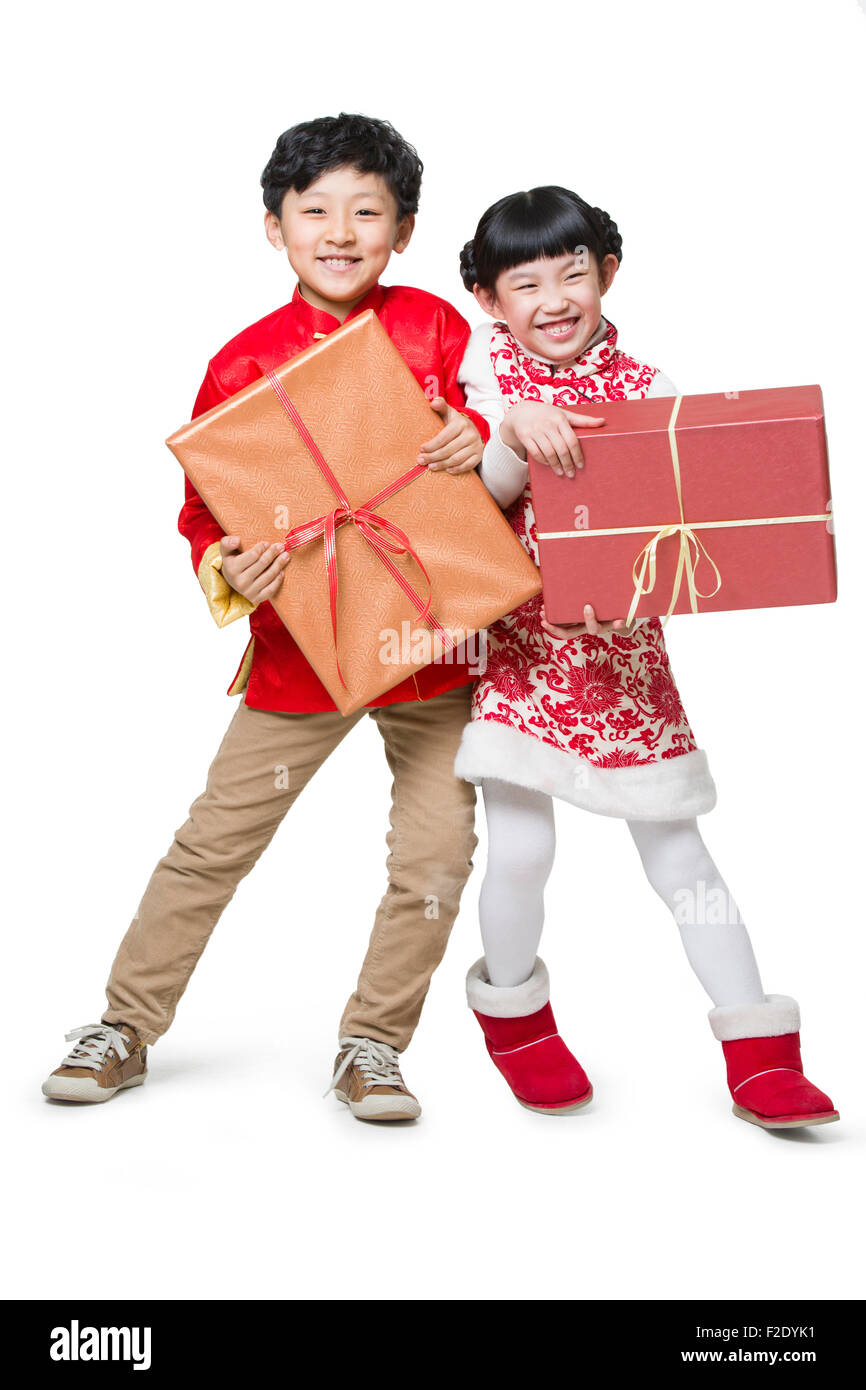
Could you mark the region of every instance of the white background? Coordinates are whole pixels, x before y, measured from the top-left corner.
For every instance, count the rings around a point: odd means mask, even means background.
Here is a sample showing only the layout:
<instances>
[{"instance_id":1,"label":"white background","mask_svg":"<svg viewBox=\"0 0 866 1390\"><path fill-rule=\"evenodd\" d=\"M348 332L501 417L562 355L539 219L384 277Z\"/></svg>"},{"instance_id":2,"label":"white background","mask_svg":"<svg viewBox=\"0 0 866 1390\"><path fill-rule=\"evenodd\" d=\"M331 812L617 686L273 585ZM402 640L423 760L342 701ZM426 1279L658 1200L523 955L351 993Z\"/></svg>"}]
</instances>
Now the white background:
<instances>
[{"instance_id":1,"label":"white background","mask_svg":"<svg viewBox=\"0 0 866 1390\"><path fill-rule=\"evenodd\" d=\"M863 1183L862 555L863 71L866 19L854 0L822 3L467 5L211 3L18 7L4 21L5 484L14 501L3 522L7 853L4 1006L4 1292L13 1297L81 1296L367 1298L862 1297ZM198 792L236 703L225 695L246 641L246 624L215 628L175 528L183 478L163 439L188 418L208 359L237 331L291 298L291 269L265 240L259 176L282 129L342 109L386 117L420 150L426 169L416 236L382 281L424 286L480 319L458 276L458 251L488 204L515 188L561 182L612 213L624 236L624 264L605 306L626 348L659 366L686 392L819 382L826 396L841 593L836 606L675 618L666 631L674 672L720 797L701 829L750 926L767 990L799 998L806 1072L835 1098L843 1123L779 1137L734 1120L703 991L688 969L673 921L647 884L624 824L561 807L544 945L559 1024L595 1082L597 1099L583 1115L558 1121L521 1110L491 1066L462 992L465 970L480 953L476 907L486 854L481 806L475 872L403 1072L425 1107L415 1127L364 1127L324 1091L341 1010L355 980L384 879L390 777L372 720L358 727L307 790L221 920L169 1033L152 1052L149 1084L99 1108L48 1104L39 1085L65 1053L64 1031L99 1017L109 965L153 868Z\"/></svg>"}]
</instances>

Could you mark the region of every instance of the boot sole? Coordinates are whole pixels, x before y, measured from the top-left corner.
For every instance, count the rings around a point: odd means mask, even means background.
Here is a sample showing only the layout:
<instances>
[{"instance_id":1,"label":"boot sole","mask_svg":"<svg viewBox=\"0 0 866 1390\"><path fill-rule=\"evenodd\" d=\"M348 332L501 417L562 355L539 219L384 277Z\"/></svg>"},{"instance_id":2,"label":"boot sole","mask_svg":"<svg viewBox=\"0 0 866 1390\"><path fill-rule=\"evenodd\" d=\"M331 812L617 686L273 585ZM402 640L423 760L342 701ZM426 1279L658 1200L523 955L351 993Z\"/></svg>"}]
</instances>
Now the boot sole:
<instances>
[{"instance_id":1,"label":"boot sole","mask_svg":"<svg viewBox=\"0 0 866 1390\"><path fill-rule=\"evenodd\" d=\"M827 1112L819 1115L787 1119L779 1119L763 1118L755 1113L734 1104L731 1112L736 1116L748 1122L767 1129L781 1129L803 1127L834 1122L840 1119L839 1111Z\"/></svg>"},{"instance_id":2,"label":"boot sole","mask_svg":"<svg viewBox=\"0 0 866 1390\"><path fill-rule=\"evenodd\" d=\"M541 1106L528 1103L515 1096L522 1107L535 1112L553 1116L573 1113L585 1107L592 1101L594 1092L590 1090L589 1094L577 1102L569 1102L562 1105Z\"/></svg>"},{"instance_id":3,"label":"boot sole","mask_svg":"<svg viewBox=\"0 0 866 1390\"><path fill-rule=\"evenodd\" d=\"M51 1077L42 1085L42 1092L48 1099L77 1103L103 1103L109 1100L121 1090L138 1086L144 1083L147 1075L145 1071L111 1088L99 1087L95 1080L88 1078L73 1078Z\"/></svg>"},{"instance_id":4,"label":"boot sole","mask_svg":"<svg viewBox=\"0 0 866 1390\"><path fill-rule=\"evenodd\" d=\"M421 1108L418 1102L409 1097L402 1098L395 1102L385 1100L384 1107L381 1111L370 1105L370 1101L384 1100L383 1098L371 1097L368 1101L351 1102L347 1093L335 1089L334 1094L339 1101L347 1105L354 1117L360 1120L379 1122L405 1121L417 1119L421 1112ZM390 1107L396 1103L396 1106L405 1105L404 1109Z\"/></svg>"}]
</instances>

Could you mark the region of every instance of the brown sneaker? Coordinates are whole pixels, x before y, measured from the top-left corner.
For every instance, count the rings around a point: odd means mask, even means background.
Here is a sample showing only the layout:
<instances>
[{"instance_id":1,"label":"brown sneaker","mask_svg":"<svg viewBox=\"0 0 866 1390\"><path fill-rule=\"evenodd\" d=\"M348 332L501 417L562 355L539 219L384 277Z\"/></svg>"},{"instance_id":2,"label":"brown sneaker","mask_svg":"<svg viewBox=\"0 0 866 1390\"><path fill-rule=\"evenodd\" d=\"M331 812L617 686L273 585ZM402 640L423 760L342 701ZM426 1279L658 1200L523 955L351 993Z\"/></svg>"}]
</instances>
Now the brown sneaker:
<instances>
[{"instance_id":1,"label":"brown sneaker","mask_svg":"<svg viewBox=\"0 0 866 1390\"><path fill-rule=\"evenodd\" d=\"M422 1110L416 1098L405 1086L399 1068L399 1053L389 1045L374 1039L344 1036L340 1041L340 1051L335 1061L334 1076L326 1094L333 1090L337 1098L348 1106L355 1117L363 1120L388 1121L416 1119Z\"/></svg>"},{"instance_id":2,"label":"brown sneaker","mask_svg":"<svg viewBox=\"0 0 866 1390\"><path fill-rule=\"evenodd\" d=\"M141 1085L147 1074L146 1061L147 1047L141 1043L135 1030L127 1024L110 1025L101 1023L76 1029L66 1035L66 1041L75 1043L69 1054L43 1084L42 1093L50 1099L83 1102L103 1102L109 1100L121 1089Z\"/></svg>"}]
</instances>

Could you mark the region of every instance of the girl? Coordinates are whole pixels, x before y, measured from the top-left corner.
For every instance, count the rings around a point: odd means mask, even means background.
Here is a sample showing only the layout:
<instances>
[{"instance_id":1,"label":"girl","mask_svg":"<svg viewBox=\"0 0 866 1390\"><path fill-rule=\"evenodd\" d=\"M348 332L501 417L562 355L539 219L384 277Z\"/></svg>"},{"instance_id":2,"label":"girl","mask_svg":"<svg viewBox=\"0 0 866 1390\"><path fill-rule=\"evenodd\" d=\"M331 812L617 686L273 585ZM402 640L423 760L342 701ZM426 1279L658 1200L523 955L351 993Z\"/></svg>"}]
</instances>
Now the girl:
<instances>
[{"instance_id":1,"label":"girl","mask_svg":"<svg viewBox=\"0 0 866 1390\"><path fill-rule=\"evenodd\" d=\"M469 971L466 994L485 1035L488 1052L521 1105L557 1115L587 1105L593 1094L587 1075L556 1032L545 965L536 955L543 923L543 893L555 852L553 797L596 813L625 819L651 885L675 915L689 961L713 1003L709 1023L723 1047L735 1115L770 1129L838 1120L832 1101L804 1077L800 1058L798 1004L787 996L765 995L746 928L726 884L702 840L696 817L714 806L717 795L704 751L697 746L673 679L659 619L601 623L587 604L582 621L564 629L547 623L540 595L489 628L487 670L478 682L455 764L456 773L483 788L490 854L479 901L484 955ZM492 320L473 330L460 371L468 405L485 414L492 428L479 473L537 565L538 551L526 460L530 453L561 475L583 465L575 428L602 423L561 409L566 405L677 394L659 370L626 354L600 306L622 260L622 238L608 214L561 187L543 187L505 197L488 209L461 255L462 280Z\"/></svg>"}]
</instances>

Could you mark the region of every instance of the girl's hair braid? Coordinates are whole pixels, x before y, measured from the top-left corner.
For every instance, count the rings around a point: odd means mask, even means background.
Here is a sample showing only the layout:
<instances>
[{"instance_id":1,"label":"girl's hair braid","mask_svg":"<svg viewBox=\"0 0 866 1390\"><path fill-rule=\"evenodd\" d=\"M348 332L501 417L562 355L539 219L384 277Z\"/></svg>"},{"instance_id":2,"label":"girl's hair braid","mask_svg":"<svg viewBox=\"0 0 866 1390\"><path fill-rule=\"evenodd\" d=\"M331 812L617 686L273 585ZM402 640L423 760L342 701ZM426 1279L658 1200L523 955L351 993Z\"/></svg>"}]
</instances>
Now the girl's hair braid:
<instances>
[{"instance_id":1,"label":"girl's hair braid","mask_svg":"<svg viewBox=\"0 0 866 1390\"><path fill-rule=\"evenodd\" d=\"M475 261L474 240L468 240L460 252L460 273L465 287L471 291L478 278Z\"/></svg>"},{"instance_id":2,"label":"girl's hair braid","mask_svg":"<svg viewBox=\"0 0 866 1390\"><path fill-rule=\"evenodd\" d=\"M618 230L617 225L606 211L597 207L593 207L592 212L601 228L605 254L614 254L618 261L622 262L622 237Z\"/></svg>"}]
</instances>

